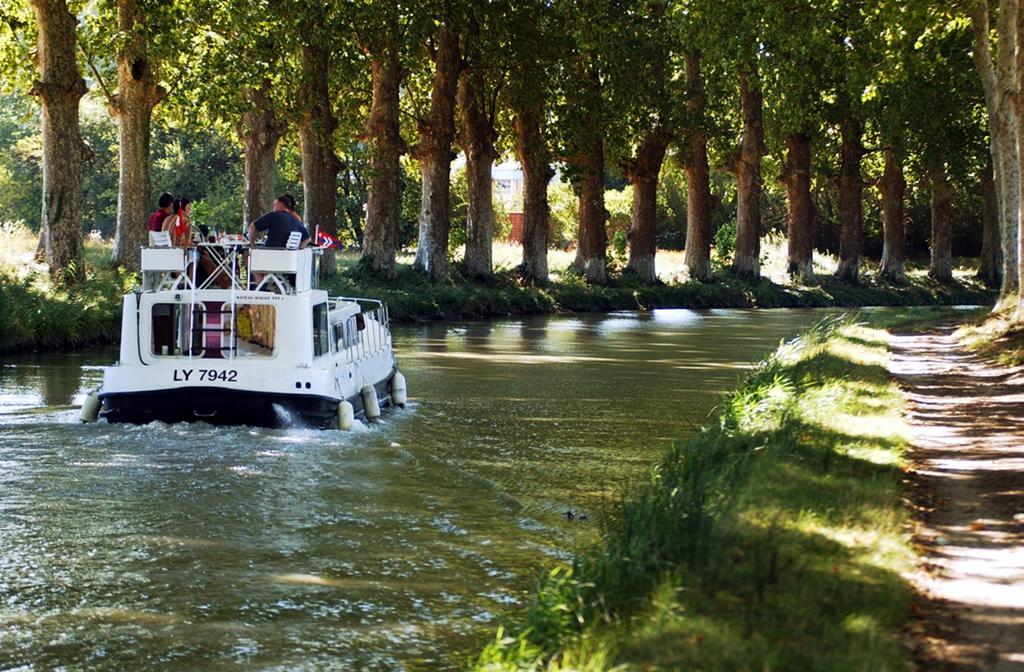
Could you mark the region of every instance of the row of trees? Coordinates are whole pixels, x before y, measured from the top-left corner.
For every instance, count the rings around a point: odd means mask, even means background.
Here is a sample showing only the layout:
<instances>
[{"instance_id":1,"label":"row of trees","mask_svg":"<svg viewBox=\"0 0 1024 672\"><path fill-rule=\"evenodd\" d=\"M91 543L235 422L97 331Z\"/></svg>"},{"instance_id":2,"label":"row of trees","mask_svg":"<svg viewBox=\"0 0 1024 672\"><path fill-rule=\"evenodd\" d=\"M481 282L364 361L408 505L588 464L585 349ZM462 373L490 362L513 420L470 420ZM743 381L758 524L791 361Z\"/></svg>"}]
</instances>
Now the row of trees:
<instances>
[{"instance_id":1,"label":"row of trees","mask_svg":"<svg viewBox=\"0 0 1024 672\"><path fill-rule=\"evenodd\" d=\"M135 267L148 207L150 123L157 106L191 123L216 127L237 137L245 156L245 221L270 207L277 147L289 132L297 135L301 153L304 213L307 224L334 232L339 180L352 172L347 149L357 143L368 150L368 198L362 250L364 266L386 276L395 273L401 156L415 157L423 180L416 267L436 281L449 276L450 166L456 150L467 158L468 210L465 272L476 277L490 274L492 229L491 166L503 150L513 151L524 169L523 276L540 284L547 279L548 184L558 163L579 194L576 268L592 283L606 282L605 175L618 172L634 186L627 269L646 282L655 280L655 189L665 160L679 161L687 175L686 263L692 278L711 279L711 171L731 172L737 189L737 235L732 271L755 278L760 272L761 201L766 175L777 175L787 194L790 273L803 278L811 274L815 223L812 189L823 184L837 193L840 229L839 276L855 282L862 266L864 189L873 185L881 193L885 245L879 273L895 281L903 278L906 173L925 179L932 199L931 274L950 279L953 186L970 174L988 174L995 208L984 235L981 274L1008 292L1018 287L1019 171L1016 68L1018 0L1004 0L992 12L984 0L954 4L932 0L561 0L308 3L301 0L243 3L206 0L109 0L84 8L64 0L5 0L0 47L7 89L31 88L44 110L43 239L52 268L81 267L81 176L87 152L78 130L78 103L87 90L84 71L118 121L120 160L115 258L125 267ZM989 138L992 169L979 169Z\"/></svg>"}]
</instances>

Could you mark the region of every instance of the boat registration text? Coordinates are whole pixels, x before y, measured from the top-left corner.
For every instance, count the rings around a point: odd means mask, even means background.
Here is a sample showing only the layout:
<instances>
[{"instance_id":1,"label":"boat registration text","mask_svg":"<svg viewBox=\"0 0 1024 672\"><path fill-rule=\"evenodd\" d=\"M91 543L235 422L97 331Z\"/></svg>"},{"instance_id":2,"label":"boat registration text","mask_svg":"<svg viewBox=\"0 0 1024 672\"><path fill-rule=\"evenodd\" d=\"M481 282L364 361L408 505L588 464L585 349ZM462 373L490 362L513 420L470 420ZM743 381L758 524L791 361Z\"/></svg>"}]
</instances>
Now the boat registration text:
<instances>
[{"instance_id":1,"label":"boat registration text","mask_svg":"<svg viewBox=\"0 0 1024 672\"><path fill-rule=\"evenodd\" d=\"M174 369L173 376L173 382L237 382L237 370L195 369Z\"/></svg>"}]
</instances>

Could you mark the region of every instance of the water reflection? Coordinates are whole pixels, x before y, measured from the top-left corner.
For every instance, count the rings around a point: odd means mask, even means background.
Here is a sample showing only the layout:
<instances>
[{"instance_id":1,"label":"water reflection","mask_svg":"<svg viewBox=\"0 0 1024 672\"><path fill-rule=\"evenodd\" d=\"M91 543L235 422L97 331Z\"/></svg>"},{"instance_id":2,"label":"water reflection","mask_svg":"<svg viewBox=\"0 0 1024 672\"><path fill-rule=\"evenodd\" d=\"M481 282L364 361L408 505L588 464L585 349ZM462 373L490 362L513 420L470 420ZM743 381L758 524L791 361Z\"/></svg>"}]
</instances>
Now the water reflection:
<instances>
[{"instance_id":1,"label":"water reflection","mask_svg":"<svg viewBox=\"0 0 1024 672\"><path fill-rule=\"evenodd\" d=\"M516 609L537 570L593 538L594 520L623 485L643 473L671 441L704 422L720 391L731 386L744 367L822 313L810 311L657 311L596 316L540 316L492 322L432 323L395 329L396 348L413 396L413 407L359 433L211 428L205 425L79 426L68 407L99 382L98 364L110 363L112 353L13 358L0 367L0 669L25 665L87 669L219 669L234 665L288 669L429 670L460 667L502 616ZM566 521L568 509L589 514L590 523Z\"/></svg>"}]
</instances>

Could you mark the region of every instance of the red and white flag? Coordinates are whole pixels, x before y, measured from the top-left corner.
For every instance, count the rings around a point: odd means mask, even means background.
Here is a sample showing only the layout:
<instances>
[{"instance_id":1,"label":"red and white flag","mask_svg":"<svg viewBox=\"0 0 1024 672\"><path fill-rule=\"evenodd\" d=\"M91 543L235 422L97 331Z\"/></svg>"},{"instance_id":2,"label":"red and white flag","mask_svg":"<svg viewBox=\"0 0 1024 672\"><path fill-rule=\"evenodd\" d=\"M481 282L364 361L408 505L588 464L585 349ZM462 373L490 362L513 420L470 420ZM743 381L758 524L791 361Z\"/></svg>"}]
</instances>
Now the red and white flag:
<instances>
[{"instance_id":1,"label":"red and white flag","mask_svg":"<svg viewBox=\"0 0 1024 672\"><path fill-rule=\"evenodd\" d=\"M341 246L340 241L326 232L318 230L316 243L318 247L324 248L339 247Z\"/></svg>"}]
</instances>

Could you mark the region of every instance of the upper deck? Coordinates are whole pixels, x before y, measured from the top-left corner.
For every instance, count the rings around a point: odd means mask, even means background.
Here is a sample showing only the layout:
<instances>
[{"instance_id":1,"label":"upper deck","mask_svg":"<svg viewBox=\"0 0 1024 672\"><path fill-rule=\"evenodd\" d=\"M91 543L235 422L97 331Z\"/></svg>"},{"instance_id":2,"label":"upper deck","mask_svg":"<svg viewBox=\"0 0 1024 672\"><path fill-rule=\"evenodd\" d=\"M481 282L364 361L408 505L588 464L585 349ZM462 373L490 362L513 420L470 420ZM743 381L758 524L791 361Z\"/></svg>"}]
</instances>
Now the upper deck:
<instances>
[{"instance_id":1,"label":"upper deck","mask_svg":"<svg viewBox=\"0 0 1024 672\"><path fill-rule=\"evenodd\" d=\"M251 247L243 241L197 243L189 247L143 247L141 251L141 265L144 293L176 289L194 291L209 289L224 289L236 291L266 291L281 294L296 294L319 288L319 267L322 250L318 248L290 249Z\"/></svg>"}]
</instances>

